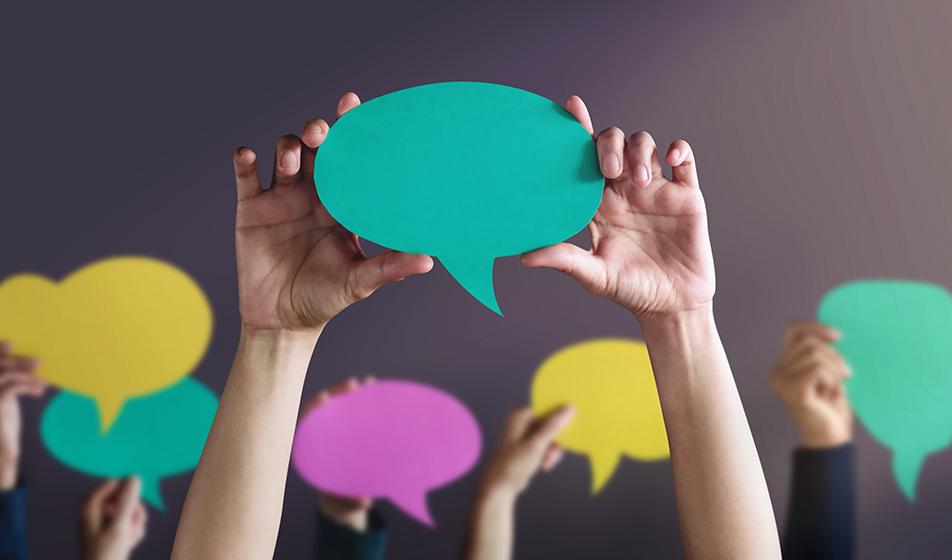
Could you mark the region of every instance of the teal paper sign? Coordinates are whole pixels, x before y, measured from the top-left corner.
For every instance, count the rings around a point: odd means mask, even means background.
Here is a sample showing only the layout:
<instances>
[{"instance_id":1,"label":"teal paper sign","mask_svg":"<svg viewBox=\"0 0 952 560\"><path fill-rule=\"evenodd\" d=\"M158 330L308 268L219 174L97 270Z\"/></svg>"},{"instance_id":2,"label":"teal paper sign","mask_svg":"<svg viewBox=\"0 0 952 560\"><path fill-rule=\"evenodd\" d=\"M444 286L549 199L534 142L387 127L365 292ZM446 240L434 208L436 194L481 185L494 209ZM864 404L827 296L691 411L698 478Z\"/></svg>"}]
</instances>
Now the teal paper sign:
<instances>
[{"instance_id":1,"label":"teal paper sign","mask_svg":"<svg viewBox=\"0 0 952 560\"><path fill-rule=\"evenodd\" d=\"M217 408L218 400L214 393L197 381L186 378L169 388L143 397L129 399L122 408L115 422L104 435L101 429L96 403L93 399L69 392L59 392L44 410L40 425L41 438L52 455L68 466L89 475L113 478L137 475L141 478L143 499L161 511L165 509L158 484L162 478L191 470L197 464Z\"/></svg>"},{"instance_id":2,"label":"teal paper sign","mask_svg":"<svg viewBox=\"0 0 952 560\"><path fill-rule=\"evenodd\" d=\"M862 280L841 285L827 294L820 304L818 315L820 321L840 331L842 338L836 345L854 372L845 389L859 419L877 440L892 450L894 476L907 499L914 502L917 480L926 457L952 445L952 296L941 287L926 283L906 281Z\"/></svg>"},{"instance_id":3,"label":"teal paper sign","mask_svg":"<svg viewBox=\"0 0 952 560\"><path fill-rule=\"evenodd\" d=\"M493 285L493 264L496 257L516 255L563 241L586 227L600 204L604 183L599 169L595 144L588 132L561 106L541 96L512 87L478 82L450 82L420 86L391 93L360 105L339 118L318 151L315 164L315 184L324 206L342 225L359 236L392 249L436 256L459 283L479 301L501 315Z\"/></svg>"}]
</instances>

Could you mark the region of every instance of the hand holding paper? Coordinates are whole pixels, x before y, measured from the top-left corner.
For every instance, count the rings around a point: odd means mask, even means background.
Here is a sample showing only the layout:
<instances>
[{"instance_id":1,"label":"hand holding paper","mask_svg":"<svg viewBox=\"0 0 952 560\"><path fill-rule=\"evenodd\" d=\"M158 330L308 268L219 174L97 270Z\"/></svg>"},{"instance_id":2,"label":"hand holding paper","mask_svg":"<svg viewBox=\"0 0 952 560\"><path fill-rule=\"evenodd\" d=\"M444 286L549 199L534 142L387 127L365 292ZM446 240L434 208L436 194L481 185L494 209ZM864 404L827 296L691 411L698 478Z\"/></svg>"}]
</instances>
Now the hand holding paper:
<instances>
[{"instance_id":1,"label":"hand holding paper","mask_svg":"<svg viewBox=\"0 0 952 560\"><path fill-rule=\"evenodd\" d=\"M244 325L251 329L280 329L310 332L318 330L347 306L367 297L384 284L429 271L433 265L431 257L391 252L369 258L362 251L356 236L342 227L328 212L322 201L318 199L314 184L314 160L317 149L326 139L329 128L323 118L306 122L301 137L290 135L280 138L275 149L275 169L270 188L263 191L257 168L255 154L249 147L235 150L234 163L238 195L236 230L240 310ZM343 114L360 104L355 94L346 94L339 103L338 114Z\"/></svg>"},{"instance_id":2,"label":"hand holding paper","mask_svg":"<svg viewBox=\"0 0 952 560\"><path fill-rule=\"evenodd\" d=\"M638 316L661 315L700 308L710 303L714 295L715 277L704 202L700 190L693 151L685 140L675 140L669 147L664 160L672 166L671 179L665 178L654 140L647 132L639 132L627 138L620 129L613 127L600 133L597 138L598 155L606 186L601 204L589 226L592 238L592 250L586 250L569 243L562 243L523 255L525 266L554 268L573 277L590 292L618 303ZM592 133L591 120L581 99L572 96L566 104L567 109Z\"/></svg>"}]
</instances>

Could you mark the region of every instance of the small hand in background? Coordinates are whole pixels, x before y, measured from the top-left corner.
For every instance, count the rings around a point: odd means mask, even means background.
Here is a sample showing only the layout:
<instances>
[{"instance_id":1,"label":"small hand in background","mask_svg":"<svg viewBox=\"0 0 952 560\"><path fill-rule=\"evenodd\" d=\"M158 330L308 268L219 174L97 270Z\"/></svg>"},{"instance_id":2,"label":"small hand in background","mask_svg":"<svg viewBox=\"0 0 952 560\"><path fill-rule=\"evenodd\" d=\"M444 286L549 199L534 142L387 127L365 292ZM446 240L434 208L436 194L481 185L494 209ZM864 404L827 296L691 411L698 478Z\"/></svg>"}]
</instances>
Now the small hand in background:
<instances>
[{"instance_id":1,"label":"small hand in background","mask_svg":"<svg viewBox=\"0 0 952 560\"><path fill-rule=\"evenodd\" d=\"M574 415L574 408L564 405L542 418L537 419L529 407L523 407L511 413L501 440L486 470L483 482L483 491L498 491L514 498L524 491L535 474L539 471L549 471L558 464L562 456L562 449L553 441L571 421Z\"/></svg>"},{"instance_id":2,"label":"small hand in background","mask_svg":"<svg viewBox=\"0 0 952 560\"><path fill-rule=\"evenodd\" d=\"M148 517L147 511L140 499L141 483L138 478L132 477L124 481L110 480L97 487L84 501L80 510L80 517L82 540L82 557L86 560L126 560L145 536Z\"/></svg>"},{"instance_id":3,"label":"small hand in background","mask_svg":"<svg viewBox=\"0 0 952 560\"><path fill-rule=\"evenodd\" d=\"M781 398L800 431L802 446L810 448L829 448L849 442L852 436L852 411L845 392L844 382L850 375L850 370L843 358L832 345L841 336L834 330L816 323L795 323L789 327L785 335L784 346L778 363L770 373L770 381L774 390Z\"/></svg>"},{"instance_id":4,"label":"small hand in background","mask_svg":"<svg viewBox=\"0 0 952 560\"><path fill-rule=\"evenodd\" d=\"M0 342L0 491L8 491L16 486L19 473L20 445L22 425L22 417L19 398L25 396L36 398L43 394L47 386L45 382L33 375L38 362L31 358L14 355L9 344L5 342Z\"/></svg>"},{"instance_id":5,"label":"small hand in background","mask_svg":"<svg viewBox=\"0 0 952 560\"><path fill-rule=\"evenodd\" d=\"M373 500L368 497L347 497L321 492L319 499L319 506L323 515L339 524L350 528L358 532L365 532L368 528L369 511L373 505ZM371 384L376 380L371 376L367 376L362 383L355 378L349 378L317 394L304 408L304 416L312 410L325 404L333 398L350 392L365 384Z\"/></svg>"}]
</instances>

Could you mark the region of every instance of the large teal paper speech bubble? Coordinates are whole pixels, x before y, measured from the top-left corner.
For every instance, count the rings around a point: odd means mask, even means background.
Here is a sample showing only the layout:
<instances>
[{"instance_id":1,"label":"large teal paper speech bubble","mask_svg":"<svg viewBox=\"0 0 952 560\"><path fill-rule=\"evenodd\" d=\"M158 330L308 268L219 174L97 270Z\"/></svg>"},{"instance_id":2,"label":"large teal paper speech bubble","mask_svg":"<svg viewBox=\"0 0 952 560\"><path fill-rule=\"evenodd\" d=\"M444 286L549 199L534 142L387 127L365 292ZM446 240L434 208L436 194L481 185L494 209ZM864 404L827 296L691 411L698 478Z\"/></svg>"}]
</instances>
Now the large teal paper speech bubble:
<instances>
[{"instance_id":1,"label":"large teal paper speech bubble","mask_svg":"<svg viewBox=\"0 0 952 560\"><path fill-rule=\"evenodd\" d=\"M848 397L862 423L877 440L892 450L894 475L906 498L914 502L918 477L925 460L929 455L952 445L952 296L941 287L921 282L881 280L861 280L839 286L826 295L819 306L818 317L820 321L840 331L842 338L835 344L854 372L846 385Z\"/></svg>"},{"instance_id":2,"label":"large teal paper speech bubble","mask_svg":"<svg viewBox=\"0 0 952 560\"><path fill-rule=\"evenodd\" d=\"M104 434L101 429L95 400L84 396L64 391L56 395L45 409L40 424L41 438L50 452L64 464L86 474L114 478L136 475L142 478L142 498L161 511L165 509L158 485L162 478L190 470L197 464L217 408L218 400L214 393L194 379L186 378L169 388L146 396L128 399L110 430Z\"/></svg>"},{"instance_id":3,"label":"large teal paper speech bubble","mask_svg":"<svg viewBox=\"0 0 952 560\"><path fill-rule=\"evenodd\" d=\"M467 291L483 304L501 315L493 286L493 264L496 257L516 255L566 240L586 226L599 206L604 186L593 138L566 110L544 97L512 87L478 82L450 82L420 86L391 93L362 104L342 116L329 132L315 159L315 184L324 206L343 226L362 237L392 249L435 256Z\"/></svg>"}]
</instances>

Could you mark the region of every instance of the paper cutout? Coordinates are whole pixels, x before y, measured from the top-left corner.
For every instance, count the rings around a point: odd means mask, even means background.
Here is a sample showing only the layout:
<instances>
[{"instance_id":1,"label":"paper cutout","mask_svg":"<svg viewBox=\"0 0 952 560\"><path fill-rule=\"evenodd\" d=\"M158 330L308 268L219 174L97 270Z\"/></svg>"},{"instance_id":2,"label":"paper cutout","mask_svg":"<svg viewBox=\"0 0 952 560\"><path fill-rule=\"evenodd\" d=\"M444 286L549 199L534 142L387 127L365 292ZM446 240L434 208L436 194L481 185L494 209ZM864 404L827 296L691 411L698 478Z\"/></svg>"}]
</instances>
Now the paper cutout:
<instances>
[{"instance_id":1,"label":"paper cutout","mask_svg":"<svg viewBox=\"0 0 952 560\"><path fill-rule=\"evenodd\" d=\"M96 402L87 397L64 391L56 395L45 409L40 424L40 436L50 453L67 466L89 475L114 478L138 475L142 480L142 498L157 509L165 510L159 487L162 478L189 471L197 464L217 409L218 399L207 387L192 378L185 378L174 386L147 396L127 400L109 432L104 435L100 430Z\"/></svg>"},{"instance_id":2,"label":"paper cutout","mask_svg":"<svg viewBox=\"0 0 952 560\"><path fill-rule=\"evenodd\" d=\"M471 412L456 398L434 387L408 381L384 380L361 386L352 392L337 396L307 414L298 425L293 446L292 459L296 471L311 485L323 491L343 496L386 498L413 518L430 527L436 526L426 503L426 494L459 478L471 469L478 459L481 447L481 431Z\"/></svg>"},{"instance_id":3,"label":"paper cutout","mask_svg":"<svg viewBox=\"0 0 952 560\"><path fill-rule=\"evenodd\" d=\"M183 271L165 262L145 257L113 257L94 262L77 270L58 283L40 275L18 274L0 284L0 339L11 340L22 354L40 358L38 376L57 387L94 398L98 406L101 430L108 430L128 398L139 396L170 386L191 372L201 360L210 340L212 325L211 308L201 288Z\"/></svg>"},{"instance_id":4,"label":"paper cutout","mask_svg":"<svg viewBox=\"0 0 952 560\"><path fill-rule=\"evenodd\" d=\"M558 436L557 442L567 450L589 456L592 472L592 495L599 493L613 475L623 454L640 461L653 461L669 458L669 449L660 403L646 346L642 341L607 338L589 340L567 346L548 357L535 373L531 389L531 405L536 414L541 416L564 404L572 404L576 410L574 421Z\"/></svg>"},{"instance_id":5,"label":"paper cutout","mask_svg":"<svg viewBox=\"0 0 952 560\"><path fill-rule=\"evenodd\" d=\"M315 183L323 204L342 225L363 238L396 250L436 256L460 284L484 305L501 315L493 287L492 266L496 257L515 255L563 241L585 228L600 204L604 184L593 139L577 121L559 105L538 95L511 87L477 82L446 82L405 89L366 102L342 116L330 130L315 159Z\"/></svg>"},{"instance_id":6,"label":"paper cutout","mask_svg":"<svg viewBox=\"0 0 952 560\"><path fill-rule=\"evenodd\" d=\"M928 283L893 280L860 280L839 286L828 293L819 306L818 317L821 322L840 331L842 337L835 345L852 369L852 377L846 381L847 395L860 421L878 441L892 450L894 476L908 501L915 501L917 478L928 455L952 446L952 296L941 287Z\"/></svg>"}]
</instances>

